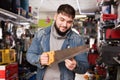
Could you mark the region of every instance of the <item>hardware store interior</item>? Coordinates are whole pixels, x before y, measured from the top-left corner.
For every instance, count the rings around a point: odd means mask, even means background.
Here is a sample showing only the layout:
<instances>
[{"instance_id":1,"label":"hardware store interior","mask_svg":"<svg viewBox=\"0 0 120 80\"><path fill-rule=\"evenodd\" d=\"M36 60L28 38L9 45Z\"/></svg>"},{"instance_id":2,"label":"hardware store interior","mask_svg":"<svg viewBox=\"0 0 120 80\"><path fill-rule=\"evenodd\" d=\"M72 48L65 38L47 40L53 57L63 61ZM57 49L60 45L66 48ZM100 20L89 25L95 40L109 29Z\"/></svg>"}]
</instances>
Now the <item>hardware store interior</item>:
<instances>
[{"instance_id":1,"label":"hardware store interior","mask_svg":"<svg viewBox=\"0 0 120 80\"><path fill-rule=\"evenodd\" d=\"M29 63L26 58L26 54L31 44L35 34L40 30L49 26L53 23L54 15L56 12L59 5L64 4L69 4L74 7L75 11L76 11L75 18L73 24L73 28L72 26L73 31L77 32L78 35L83 36L83 38L85 42L85 44L89 46L89 50L87 50L87 58L89 65L89 66L88 70L84 73L83 74L75 73L75 80L120 80L120 27L120 0L0 0L0 80L37 80L36 77L37 71L37 67Z\"/></svg>"}]
</instances>

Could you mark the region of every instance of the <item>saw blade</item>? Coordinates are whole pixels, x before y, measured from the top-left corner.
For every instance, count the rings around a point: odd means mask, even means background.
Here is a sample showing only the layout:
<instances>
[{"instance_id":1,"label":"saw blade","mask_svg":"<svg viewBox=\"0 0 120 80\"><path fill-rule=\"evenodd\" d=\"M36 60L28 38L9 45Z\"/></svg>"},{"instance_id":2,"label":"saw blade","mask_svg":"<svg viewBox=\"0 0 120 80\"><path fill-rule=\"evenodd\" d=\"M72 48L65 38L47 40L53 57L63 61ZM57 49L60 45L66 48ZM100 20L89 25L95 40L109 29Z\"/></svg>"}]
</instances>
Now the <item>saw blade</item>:
<instances>
[{"instance_id":1,"label":"saw blade","mask_svg":"<svg viewBox=\"0 0 120 80\"><path fill-rule=\"evenodd\" d=\"M58 63L65 60L65 59L69 59L74 57L75 56L79 54L81 54L88 51L89 50L89 46L87 45L83 45L85 46L80 46L72 48L66 48L68 49L54 51L54 61L51 65Z\"/></svg>"}]
</instances>

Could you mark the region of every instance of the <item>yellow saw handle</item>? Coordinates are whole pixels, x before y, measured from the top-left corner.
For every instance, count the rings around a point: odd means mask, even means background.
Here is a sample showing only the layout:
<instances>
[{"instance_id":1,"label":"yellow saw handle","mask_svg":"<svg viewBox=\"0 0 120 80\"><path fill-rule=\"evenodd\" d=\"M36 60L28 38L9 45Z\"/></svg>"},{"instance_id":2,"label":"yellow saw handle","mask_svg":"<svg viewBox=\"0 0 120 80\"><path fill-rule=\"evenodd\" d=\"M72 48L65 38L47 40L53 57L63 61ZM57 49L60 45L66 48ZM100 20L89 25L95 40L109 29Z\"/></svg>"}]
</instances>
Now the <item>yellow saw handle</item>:
<instances>
[{"instance_id":1,"label":"yellow saw handle","mask_svg":"<svg viewBox=\"0 0 120 80\"><path fill-rule=\"evenodd\" d=\"M49 65L53 63L54 62L54 58L55 52L53 51L49 51L51 52L46 52L43 54L47 54L49 58L47 66L48 65Z\"/></svg>"}]
</instances>

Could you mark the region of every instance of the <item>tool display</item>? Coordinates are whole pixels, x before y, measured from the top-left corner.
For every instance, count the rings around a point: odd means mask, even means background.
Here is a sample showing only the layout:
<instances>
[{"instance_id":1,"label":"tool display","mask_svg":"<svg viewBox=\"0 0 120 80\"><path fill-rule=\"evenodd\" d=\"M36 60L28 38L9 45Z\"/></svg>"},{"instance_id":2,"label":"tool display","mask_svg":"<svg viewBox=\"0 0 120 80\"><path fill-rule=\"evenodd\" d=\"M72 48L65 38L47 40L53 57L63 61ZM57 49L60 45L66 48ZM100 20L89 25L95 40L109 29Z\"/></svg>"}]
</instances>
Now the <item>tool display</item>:
<instances>
[{"instance_id":1,"label":"tool display","mask_svg":"<svg viewBox=\"0 0 120 80\"><path fill-rule=\"evenodd\" d=\"M16 61L16 53L14 49L0 49L0 64L4 64L11 63Z\"/></svg>"},{"instance_id":2,"label":"tool display","mask_svg":"<svg viewBox=\"0 0 120 80\"><path fill-rule=\"evenodd\" d=\"M118 46L113 46L107 45L109 46L103 46L101 49L101 51L102 55L101 53L102 60L103 62L109 65L119 65L113 58L118 56L118 55L120 52L120 47Z\"/></svg>"},{"instance_id":3,"label":"tool display","mask_svg":"<svg viewBox=\"0 0 120 80\"><path fill-rule=\"evenodd\" d=\"M65 60L66 59L72 58L77 55L80 54L81 54L88 51L89 50L89 46L87 45L83 45L85 46L80 46L72 48L68 48L63 50L58 50L54 51L46 52L43 54L48 54L49 58L49 60L48 65L52 65L60 62Z\"/></svg>"}]
</instances>

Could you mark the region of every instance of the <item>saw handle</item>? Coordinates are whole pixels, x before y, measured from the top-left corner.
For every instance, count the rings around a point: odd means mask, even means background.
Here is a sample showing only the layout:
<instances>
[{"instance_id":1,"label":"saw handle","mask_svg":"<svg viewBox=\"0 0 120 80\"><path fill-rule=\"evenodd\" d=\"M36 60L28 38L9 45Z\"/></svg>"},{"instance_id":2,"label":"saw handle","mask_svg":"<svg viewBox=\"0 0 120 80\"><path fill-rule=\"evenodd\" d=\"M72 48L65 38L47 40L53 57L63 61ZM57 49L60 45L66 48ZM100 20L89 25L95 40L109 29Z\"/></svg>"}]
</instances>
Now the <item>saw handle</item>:
<instances>
[{"instance_id":1,"label":"saw handle","mask_svg":"<svg viewBox=\"0 0 120 80\"><path fill-rule=\"evenodd\" d=\"M48 64L46 65L49 65L53 63L54 61L54 53L55 55L54 51L49 51L51 52L46 52L43 54L47 54L49 58L48 60Z\"/></svg>"}]
</instances>

